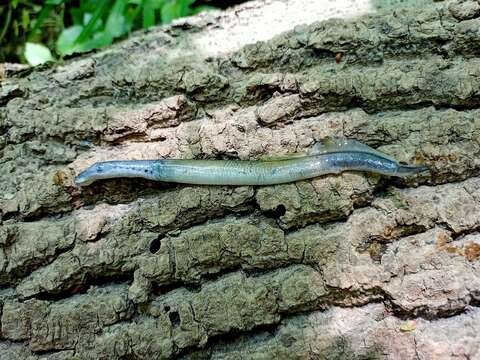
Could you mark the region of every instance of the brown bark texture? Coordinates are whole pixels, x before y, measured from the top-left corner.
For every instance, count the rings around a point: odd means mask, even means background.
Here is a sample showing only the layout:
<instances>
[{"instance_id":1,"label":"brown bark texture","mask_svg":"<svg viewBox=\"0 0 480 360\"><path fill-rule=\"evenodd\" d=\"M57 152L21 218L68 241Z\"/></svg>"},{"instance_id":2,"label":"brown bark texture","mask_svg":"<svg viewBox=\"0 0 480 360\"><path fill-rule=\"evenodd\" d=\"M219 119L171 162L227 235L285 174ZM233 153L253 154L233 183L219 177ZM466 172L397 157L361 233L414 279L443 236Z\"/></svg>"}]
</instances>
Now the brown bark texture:
<instances>
[{"instance_id":1,"label":"brown bark texture","mask_svg":"<svg viewBox=\"0 0 480 360\"><path fill-rule=\"evenodd\" d=\"M228 11L202 15L136 35L107 49L34 70L4 66L0 94L0 359L480 359L480 1L342 2L343 6L337 13L330 1L266 0L246 4ZM431 172L404 180L363 173L345 173L282 185L261 187L189 186L128 179L104 180L80 189L72 183L76 173L99 160L174 158L256 159L264 155L300 152L326 136L352 137L408 163L429 163Z\"/></svg>"}]
</instances>

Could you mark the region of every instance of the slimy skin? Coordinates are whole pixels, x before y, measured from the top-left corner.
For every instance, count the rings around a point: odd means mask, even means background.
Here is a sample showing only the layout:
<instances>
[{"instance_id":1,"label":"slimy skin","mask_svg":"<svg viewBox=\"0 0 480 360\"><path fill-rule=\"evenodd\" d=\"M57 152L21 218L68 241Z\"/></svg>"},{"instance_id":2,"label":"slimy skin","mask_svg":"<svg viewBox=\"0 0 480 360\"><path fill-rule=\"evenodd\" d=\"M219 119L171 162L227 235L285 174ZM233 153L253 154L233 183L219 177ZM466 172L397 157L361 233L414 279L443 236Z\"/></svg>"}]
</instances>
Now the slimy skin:
<instances>
[{"instance_id":1,"label":"slimy skin","mask_svg":"<svg viewBox=\"0 0 480 360\"><path fill-rule=\"evenodd\" d=\"M375 151L348 150L344 147L335 151L329 151L310 156L298 157L285 160L261 161L221 160L185 160L179 159L110 161L96 163L79 174L75 180L76 185L85 186L97 180L124 177L142 178L157 181L205 185L269 185L293 182L312 178L327 174L354 171L371 172L391 176L404 177L427 171L428 166L403 165L385 155Z\"/></svg>"}]
</instances>

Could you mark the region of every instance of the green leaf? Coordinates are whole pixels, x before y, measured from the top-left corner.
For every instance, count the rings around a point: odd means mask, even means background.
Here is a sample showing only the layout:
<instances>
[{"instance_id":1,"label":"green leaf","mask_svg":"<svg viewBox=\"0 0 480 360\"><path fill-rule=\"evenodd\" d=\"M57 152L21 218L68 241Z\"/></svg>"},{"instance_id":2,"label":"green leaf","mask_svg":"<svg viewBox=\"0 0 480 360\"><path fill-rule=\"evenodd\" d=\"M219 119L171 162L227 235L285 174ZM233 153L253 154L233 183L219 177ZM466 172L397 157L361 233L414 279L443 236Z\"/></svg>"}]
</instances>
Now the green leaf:
<instances>
[{"instance_id":1,"label":"green leaf","mask_svg":"<svg viewBox=\"0 0 480 360\"><path fill-rule=\"evenodd\" d=\"M70 11L70 15L72 18L74 26L75 25L84 25L85 16L84 18L84 16L85 12L78 8L73 8L68 11Z\"/></svg>"},{"instance_id":2,"label":"green leaf","mask_svg":"<svg viewBox=\"0 0 480 360\"><path fill-rule=\"evenodd\" d=\"M75 52L75 44L83 29L83 26L79 25L75 25L64 29L57 40L56 45L57 50L59 54L64 55L70 54Z\"/></svg>"},{"instance_id":3,"label":"green leaf","mask_svg":"<svg viewBox=\"0 0 480 360\"><path fill-rule=\"evenodd\" d=\"M24 31L28 31L28 30L30 23L30 16L29 11L24 8L22 10L22 26L24 30Z\"/></svg>"},{"instance_id":4,"label":"green leaf","mask_svg":"<svg viewBox=\"0 0 480 360\"><path fill-rule=\"evenodd\" d=\"M47 18L54 6L46 4L41 10L39 14L34 23L33 29L32 29L27 38L27 41L34 37L36 33L45 20Z\"/></svg>"},{"instance_id":5,"label":"green leaf","mask_svg":"<svg viewBox=\"0 0 480 360\"><path fill-rule=\"evenodd\" d=\"M79 42L78 38L81 33L83 28L81 26L75 25L64 30L60 36L57 42L57 50L60 54L64 55L71 54L75 52L79 52L78 53L90 51L96 49L102 48L109 45L113 42L113 38L110 33L105 31L97 32L89 39Z\"/></svg>"},{"instance_id":6,"label":"green leaf","mask_svg":"<svg viewBox=\"0 0 480 360\"><path fill-rule=\"evenodd\" d=\"M109 14L106 24L105 29L113 38L118 37L126 33L126 21L125 17L123 13L127 4L127 0L116 0L114 5Z\"/></svg>"},{"instance_id":7,"label":"green leaf","mask_svg":"<svg viewBox=\"0 0 480 360\"><path fill-rule=\"evenodd\" d=\"M154 6L153 1L149 0L144 0L142 4L143 12L143 23L142 25L144 29L147 29L152 26L155 25L155 10Z\"/></svg>"},{"instance_id":8,"label":"green leaf","mask_svg":"<svg viewBox=\"0 0 480 360\"><path fill-rule=\"evenodd\" d=\"M79 35L76 40L76 43L81 43L85 42L88 38L92 36L96 27L98 22L106 12L111 1L103 0L100 4L95 10L92 17L88 22Z\"/></svg>"},{"instance_id":9,"label":"green leaf","mask_svg":"<svg viewBox=\"0 0 480 360\"><path fill-rule=\"evenodd\" d=\"M54 60L50 51L47 47L41 44L27 42L25 46L24 54L25 58L30 65L34 66L42 64L46 62Z\"/></svg>"},{"instance_id":10,"label":"green leaf","mask_svg":"<svg viewBox=\"0 0 480 360\"><path fill-rule=\"evenodd\" d=\"M202 12L209 11L217 10L217 8L212 6L206 5L201 5L194 7L192 10L191 15L195 15Z\"/></svg>"},{"instance_id":11,"label":"green leaf","mask_svg":"<svg viewBox=\"0 0 480 360\"><path fill-rule=\"evenodd\" d=\"M93 14L88 12L87 13L83 13L83 20L81 23L82 26L87 26L93 17ZM93 32L100 31L103 29L103 23L102 19L98 19L98 21L96 21L94 25Z\"/></svg>"},{"instance_id":12,"label":"green leaf","mask_svg":"<svg viewBox=\"0 0 480 360\"><path fill-rule=\"evenodd\" d=\"M7 31L10 26L12 18L12 11L13 13L12 7L9 6L7 12L6 19L4 23L5 24L2 24L0 32L0 43L1 43L7 33ZM13 26L16 27L16 21L14 17Z\"/></svg>"},{"instance_id":13,"label":"green leaf","mask_svg":"<svg viewBox=\"0 0 480 360\"><path fill-rule=\"evenodd\" d=\"M110 33L104 31L95 33L93 37L81 43L77 43L75 47L75 51L80 52L84 52L105 47L109 45L113 42L113 38Z\"/></svg>"},{"instance_id":14,"label":"green leaf","mask_svg":"<svg viewBox=\"0 0 480 360\"><path fill-rule=\"evenodd\" d=\"M181 13L181 7L180 7L178 2L174 1L169 1L162 6L161 13L161 19L163 24L169 23L173 20L178 18L182 16Z\"/></svg>"},{"instance_id":15,"label":"green leaf","mask_svg":"<svg viewBox=\"0 0 480 360\"><path fill-rule=\"evenodd\" d=\"M190 13L190 5L193 4L194 0L176 0L178 4L180 10L179 11L180 17L188 16Z\"/></svg>"},{"instance_id":16,"label":"green leaf","mask_svg":"<svg viewBox=\"0 0 480 360\"><path fill-rule=\"evenodd\" d=\"M45 0L45 4L48 5L53 5L58 6L56 5L60 5L66 0Z\"/></svg>"},{"instance_id":17,"label":"green leaf","mask_svg":"<svg viewBox=\"0 0 480 360\"><path fill-rule=\"evenodd\" d=\"M132 28L134 26L134 22L142 10L142 6L137 6L133 8L127 8L127 10L124 14L125 18L125 28L126 32L129 32Z\"/></svg>"},{"instance_id":18,"label":"green leaf","mask_svg":"<svg viewBox=\"0 0 480 360\"><path fill-rule=\"evenodd\" d=\"M152 6L156 9L161 9L164 4L166 0L149 0L152 4Z\"/></svg>"}]
</instances>

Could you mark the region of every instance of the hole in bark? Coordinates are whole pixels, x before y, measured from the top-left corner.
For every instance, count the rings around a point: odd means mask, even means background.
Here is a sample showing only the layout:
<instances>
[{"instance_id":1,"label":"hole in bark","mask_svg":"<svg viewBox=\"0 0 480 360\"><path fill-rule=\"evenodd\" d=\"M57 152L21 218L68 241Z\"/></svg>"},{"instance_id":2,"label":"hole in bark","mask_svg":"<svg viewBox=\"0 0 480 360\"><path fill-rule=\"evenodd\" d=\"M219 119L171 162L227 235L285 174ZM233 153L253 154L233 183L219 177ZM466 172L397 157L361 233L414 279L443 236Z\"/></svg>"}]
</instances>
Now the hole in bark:
<instances>
[{"instance_id":1,"label":"hole in bark","mask_svg":"<svg viewBox=\"0 0 480 360\"><path fill-rule=\"evenodd\" d=\"M312 51L314 57L321 58L325 58L334 60L335 58L336 53L327 49L315 48L313 48Z\"/></svg>"},{"instance_id":2,"label":"hole in bark","mask_svg":"<svg viewBox=\"0 0 480 360\"><path fill-rule=\"evenodd\" d=\"M151 241L149 249L152 254L153 254L157 253L160 249L161 245L161 241L160 238L158 238Z\"/></svg>"},{"instance_id":3,"label":"hole in bark","mask_svg":"<svg viewBox=\"0 0 480 360\"><path fill-rule=\"evenodd\" d=\"M356 96L352 96L349 103L348 102L347 108L362 108L362 109L366 106L363 103L361 98Z\"/></svg>"},{"instance_id":4,"label":"hole in bark","mask_svg":"<svg viewBox=\"0 0 480 360\"><path fill-rule=\"evenodd\" d=\"M173 326L178 326L180 323L180 317L177 311L174 311L169 313L169 318Z\"/></svg>"},{"instance_id":5,"label":"hole in bark","mask_svg":"<svg viewBox=\"0 0 480 360\"><path fill-rule=\"evenodd\" d=\"M165 312L169 312L170 310L170 306L165 306L164 308Z\"/></svg>"},{"instance_id":6,"label":"hole in bark","mask_svg":"<svg viewBox=\"0 0 480 360\"><path fill-rule=\"evenodd\" d=\"M39 300L48 301L59 301L70 297L79 294L84 294L92 286L84 284L76 284L78 285L73 285L66 289L61 291L51 293L43 292L36 294L32 297Z\"/></svg>"},{"instance_id":7,"label":"hole in bark","mask_svg":"<svg viewBox=\"0 0 480 360\"><path fill-rule=\"evenodd\" d=\"M15 217L15 213L11 212L13 213L8 213L2 216L1 215L3 214L0 214L0 218L4 221L6 221L14 218Z\"/></svg>"},{"instance_id":8,"label":"hole in bark","mask_svg":"<svg viewBox=\"0 0 480 360\"><path fill-rule=\"evenodd\" d=\"M175 289L181 285L175 284L162 285L157 282L153 281L155 282L152 282L152 293L157 296L160 295L164 294Z\"/></svg>"},{"instance_id":9,"label":"hole in bark","mask_svg":"<svg viewBox=\"0 0 480 360\"><path fill-rule=\"evenodd\" d=\"M280 204L274 211L274 215L278 217L285 215L286 211L286 207L282 204Z\"/></svg>"},{"instance_id":10,"label":"hole in bark","mask_svg":"<svg viewBox=\"0 0 480 360\"><path fill-rule=\"evenodd\" d=\"M268 210L264 212L264 215L271 218L278 218L286 214L286 207L282 204L281 204L276 207L276 208L272 210Z\"/></svg>"}]
</instances>

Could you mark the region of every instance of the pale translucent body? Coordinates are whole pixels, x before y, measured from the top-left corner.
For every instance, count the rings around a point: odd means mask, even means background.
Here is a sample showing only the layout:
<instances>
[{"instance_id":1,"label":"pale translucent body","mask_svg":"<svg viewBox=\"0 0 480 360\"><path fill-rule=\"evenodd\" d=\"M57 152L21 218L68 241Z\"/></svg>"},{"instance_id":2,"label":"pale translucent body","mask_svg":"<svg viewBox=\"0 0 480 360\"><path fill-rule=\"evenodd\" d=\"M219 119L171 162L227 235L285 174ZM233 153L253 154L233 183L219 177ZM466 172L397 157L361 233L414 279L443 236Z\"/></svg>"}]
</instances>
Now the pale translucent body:
<instances>
[{"instance_id":1,"label":"pale translucent body","mask_svg":"<svg viewBox=\"0 0 480 360\"><path fill-rule=\"evenodd\" d=\"M339 173L345 171L362 171L402 177L429 170L426 166L403 165L390 158L382 156L378 153L373 153L358 151L339 151L283 160L267 161L215 160L183 160L179 159L163 160L140 160L112 161L96 163L78 175L75 181L77 185L88 185L97 180L124 177L130 177L143 178L158 181L193 184L214 185L268 185L292 182L311 178L332 173Z\"/></svg>"}]
</instances>

